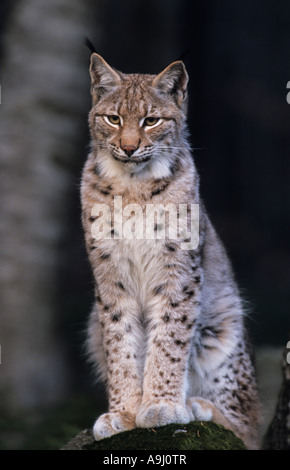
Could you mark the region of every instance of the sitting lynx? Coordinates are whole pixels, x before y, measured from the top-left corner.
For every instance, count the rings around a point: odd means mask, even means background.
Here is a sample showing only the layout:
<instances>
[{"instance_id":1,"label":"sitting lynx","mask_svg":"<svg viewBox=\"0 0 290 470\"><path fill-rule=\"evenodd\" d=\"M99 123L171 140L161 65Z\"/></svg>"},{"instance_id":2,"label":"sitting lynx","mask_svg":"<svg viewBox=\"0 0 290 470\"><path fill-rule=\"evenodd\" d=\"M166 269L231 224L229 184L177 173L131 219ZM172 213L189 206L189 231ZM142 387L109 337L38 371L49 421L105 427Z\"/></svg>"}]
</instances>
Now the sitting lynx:
<instances>
[{"instance_id":1,"label":"sitting lynx","mask_svg":"<svg viewBox=\"0 0 290 470\"><path fill-rule=\"evenodd\" d=\"M107 386L109 411L98 418L94 426L94 435L96 440L136 427L152 427L175 423L187 423L192 420L212 420L232 430L241 437L249 448L256 448L259 411L255 375L247 343L243 307L227 255L208 217L199 196L199 179L187 141L186 112L188 75L182 61L175 61L158 75L124 74L110 67L100 55L93 53L91 57L91 89L93 105L89 117L92 145L83 173L81 187L82 217L87 250L95 281L95 303L90 318L88 334L88 348L92 359ZM190 243L179 230L173 238L170 229L173 223L164 212L175 207L177 218L185 207L189 209L184 230L189 228L194 208L199 207L198 243ZM157 211L153 217L155 237L149 236L143 223L152 208ZM125 236L123 230L128 222L130 228Z\"/></svg>"}]
</instances>

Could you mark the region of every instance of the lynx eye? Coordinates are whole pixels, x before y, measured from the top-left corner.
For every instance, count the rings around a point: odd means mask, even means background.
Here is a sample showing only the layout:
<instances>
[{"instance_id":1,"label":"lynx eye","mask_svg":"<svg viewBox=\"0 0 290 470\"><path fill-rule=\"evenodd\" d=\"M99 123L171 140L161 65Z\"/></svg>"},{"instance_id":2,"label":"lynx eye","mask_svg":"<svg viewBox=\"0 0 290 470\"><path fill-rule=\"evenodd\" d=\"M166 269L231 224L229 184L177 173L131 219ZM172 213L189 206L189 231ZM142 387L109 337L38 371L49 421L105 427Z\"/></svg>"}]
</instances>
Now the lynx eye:
<instances>
[{"instance_id":1,"label":"lynx eye","mask_svg":"<svg viewBox=\"0 0 290 470\"><path fill-rule=\"evenodd\" d=\"M116 125L120 125L121 121L119 116L115 115L107 115L109 116L105 116L105 119L111 124Z\"/></svg>"},{"instance_id":2,"label":"lynx eye","mask_svg":"<svg viewBox=\"0 0 290 470\"><path fill-rule=\"evenodd\" d=\"M154 126L158 124L160 120L160 118L152 117L148 117L144 119L143 126L153 127Z\"/></svg>"}]
</instances>

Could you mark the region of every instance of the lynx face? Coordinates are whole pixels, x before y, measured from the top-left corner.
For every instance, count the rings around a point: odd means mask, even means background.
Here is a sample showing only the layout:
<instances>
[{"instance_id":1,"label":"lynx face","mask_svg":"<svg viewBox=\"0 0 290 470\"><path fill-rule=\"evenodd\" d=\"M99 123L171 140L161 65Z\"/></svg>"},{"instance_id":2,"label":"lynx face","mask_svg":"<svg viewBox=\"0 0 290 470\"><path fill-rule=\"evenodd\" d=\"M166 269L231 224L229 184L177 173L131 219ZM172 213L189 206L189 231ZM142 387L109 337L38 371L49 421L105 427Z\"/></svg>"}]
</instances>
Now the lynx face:
<instances>
[{"instance_id":1,"label":"lynx face","mask_svg":"<svg viewBox=\"0 0 290 470\"><path fill-rule=\"evenodd\" d=\"M181 61L174 63L158 75L123 74L114 70L97 54L93 54L90 71L91 71L93 104L89 119L92 136L100 154L99 161L104 170L109 170L108 165L117 162L122 169L131 173L138 173L145 167L153 163L161 165L168 171L171 163L172 155L168 150L172 143L178 141L184 129L185 121L185 99L187 80L187 74Z\"/></svg>"}]
</instances>

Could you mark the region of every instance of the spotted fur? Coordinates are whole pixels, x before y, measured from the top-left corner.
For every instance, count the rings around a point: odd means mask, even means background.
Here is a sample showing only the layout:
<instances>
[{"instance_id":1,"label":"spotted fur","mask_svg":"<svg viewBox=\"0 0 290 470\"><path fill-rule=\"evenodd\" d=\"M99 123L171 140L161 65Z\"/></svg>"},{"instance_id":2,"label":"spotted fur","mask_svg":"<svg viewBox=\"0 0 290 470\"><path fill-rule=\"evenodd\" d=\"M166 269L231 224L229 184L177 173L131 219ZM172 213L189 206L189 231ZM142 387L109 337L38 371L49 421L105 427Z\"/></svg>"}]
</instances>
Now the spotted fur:
<instances>
[{"instance_id":1,"label":"spotted fur","mask_svg":"<svg viewBox=\"0 0 290 470\"><path fill-rule=\"evenodd\" d=\"M93 104L89 117L92 147L83 171L81 188L82 218L88 254L95 280L95 305L90 317L88 336L88 347L91 358L108 388L109 411L98 418L94 427L95 438L100 439L126 429L159 426L174 422L185 423L191 420L215 420L236 432L250 448L256 448L259 411L254 370L246 338L243 307L228 258L199 197L199 181L186 136L187 73L182 62L174 62L158 75L124 74L111 68L98 54L92 53L90 68ZM116 229L111 230L112 238L96 240L92 235L92 226L99 218L91 211L95 204L107 204L113 213L115 196L122 196L123 207L131 203L139 204L144 211L147 204L200 204L199 246L194 250L182 250L179 238L172 240L121 239ZM146 117L163 118L156 126L144 125ZM157 223L153 226L156 233L160 228Z\"/></svg>"}]
</instances>

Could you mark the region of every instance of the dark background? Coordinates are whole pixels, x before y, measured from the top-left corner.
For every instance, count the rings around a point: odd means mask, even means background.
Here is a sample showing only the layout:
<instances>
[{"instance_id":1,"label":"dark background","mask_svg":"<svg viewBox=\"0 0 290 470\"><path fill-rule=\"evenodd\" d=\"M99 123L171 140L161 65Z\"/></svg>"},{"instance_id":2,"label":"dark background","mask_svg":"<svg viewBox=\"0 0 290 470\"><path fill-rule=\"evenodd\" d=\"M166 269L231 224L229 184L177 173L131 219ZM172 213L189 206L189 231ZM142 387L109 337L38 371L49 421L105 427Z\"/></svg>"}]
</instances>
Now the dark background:
<instances>
[{"instance_id":1,"label":"dark background","mask_svg":"<svg viewBox=\"0 0 290 470\"><path fill-rule=\"evenodd\" d=\"M244 295L252 304L255 321L251 325L256 341L280 344L290 323L289 307L290 265L289 239L290 233L289 215L290 177L290 108L286 101L286 86L290 76L290 54L289 3L269 1L241 2L219 1L205 2L179 1L120 2L106 1L105 23L106 39L100 51L112 65L126 72L139 71L157 73L170 62L184 55L184 60L190 76L189 89L190 96L189 126L196 164L201 176L201 192L212 219L227 248Z\"/></svg>"},{"instance_id":2,"label":"dark background","mask_svg":"<svg viewBox=\"0 0 290 470\"><path fill-rule=\"evenodd\" d=\"M227 0L214 1L164 0L129 1L129 0L88 1L88 18L98 26L96 34L91 25L86 33L109 64L124 72L158 73L172 61L182 57L189 72L189 126L195 161L201 177L201 193L211 218L227 249L249 312L248 324L256 347L267 346L284 347L288 339L290 296L290 248L289 244L290 230L289 202L290 190L290 105L286 102L287 83L290 79L290 1L251 1L235 2ZM90 103L88 74L83 86L86 98L78 117L80 123L76 144L65 165L70 178L66 210L66 236L58 240L63 262L56 268L55 283L57 287L57 309L50 314L57 317L57 330L67 362L70 392L91 390L91 374L82 353L85 326L92 301L93 285L84 247L80 218L79 190L78 183L87 152L88 134L86 121ZM7 43L2 42L18 2L1 1L1 63L4 69L7 58ZM86 74L91 52L82 44L83 68Z\"/></svg>"}]
</instances>

